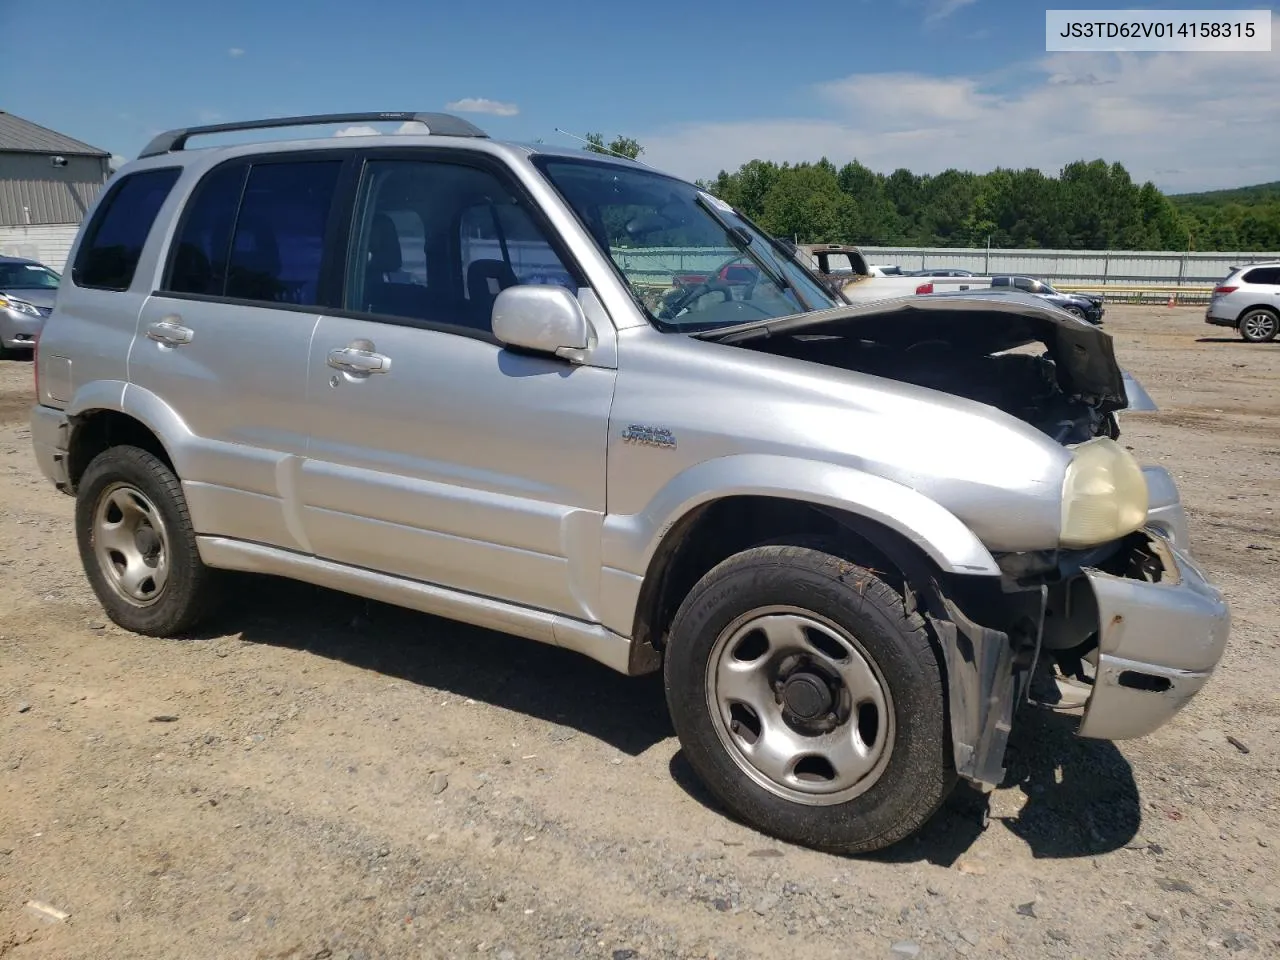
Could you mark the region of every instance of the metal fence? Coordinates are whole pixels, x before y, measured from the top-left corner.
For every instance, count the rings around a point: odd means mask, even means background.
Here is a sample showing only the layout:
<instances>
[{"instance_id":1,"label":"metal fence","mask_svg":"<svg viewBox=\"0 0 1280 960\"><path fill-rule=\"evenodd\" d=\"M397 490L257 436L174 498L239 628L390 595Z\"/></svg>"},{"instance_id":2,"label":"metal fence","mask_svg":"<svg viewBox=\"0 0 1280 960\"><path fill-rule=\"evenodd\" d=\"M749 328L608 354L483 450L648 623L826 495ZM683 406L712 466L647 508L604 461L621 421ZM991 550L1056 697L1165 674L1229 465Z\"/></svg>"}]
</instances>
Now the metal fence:
<instances>
[{"instance_id":1,"label":"metal fence","mask_svg":"<svg viewBox=\"0 0 1280 960\"><path fill-rule=\"evenodd\" d=\"M1158 251L1097 251L1028 249L938 248L861 246L868 263L899 266L906 271L948 268L966 269L979 276L1008 274L1029 276L1049 281L1062 290L1100 292L1111 302L1148 302L1205 303L1214 285L1230 273L1234 267L1265 260L1280 260L1280 253L1178 252ZM671 247L661 248L614 249L614 258L634 279L667 283L673 275L711 272L738 253L733 249L714 250Z\"/></svg>"},{"instance_id":2,"label":"metal fence","mask_svg":"<svg viewBox=\"0 0 1280 960\"><path fill-rule=\"evenodd\" d=\"M900 266L905 270L954 268L969 270L979 275L1018 274L1046 280L1065 290L1089 290L1103 293L1108 300L1138 302L1174 299L1180 303L1205 302L1214 286L1236 268L1254 262L1280 259L1280 253L1132 251L1097 251L1028 249L879 247L860 247L870 264Z\"/></svg>"}]
</instances>

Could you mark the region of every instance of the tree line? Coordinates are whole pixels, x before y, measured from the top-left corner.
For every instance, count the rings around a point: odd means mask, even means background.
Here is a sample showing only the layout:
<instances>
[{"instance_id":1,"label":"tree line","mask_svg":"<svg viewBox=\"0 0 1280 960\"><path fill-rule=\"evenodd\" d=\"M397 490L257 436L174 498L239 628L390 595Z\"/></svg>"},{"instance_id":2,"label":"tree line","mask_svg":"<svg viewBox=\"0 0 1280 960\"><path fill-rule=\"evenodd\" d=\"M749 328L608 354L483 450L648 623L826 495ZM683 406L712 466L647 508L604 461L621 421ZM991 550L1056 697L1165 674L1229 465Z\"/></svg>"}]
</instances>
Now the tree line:
<instances>
[{"instance_id":1,"label":"tree line","mask_svg":"<svg viewBox=\"0 0 1280 960\"><path fill-rule=\"evenodd\" d=\"M825 157L815 163L788 164L756 159L698 185L739 209L769 232L805 243L837 242L873 245L1022 248L1142 250L1280 251L1280 183L1184 196L1166 196L1149 181L1138 185L1122 164L1098 160L1070 162L1055 178L1035 169L997 169L983 175L951 169L936 175L919 175L905 169L882 175L855 161L838 168ZM590 133L586 150L638 158L644 149L635 139L619 136L607 143L600 133Z\"/></svg>"}]
</instances>

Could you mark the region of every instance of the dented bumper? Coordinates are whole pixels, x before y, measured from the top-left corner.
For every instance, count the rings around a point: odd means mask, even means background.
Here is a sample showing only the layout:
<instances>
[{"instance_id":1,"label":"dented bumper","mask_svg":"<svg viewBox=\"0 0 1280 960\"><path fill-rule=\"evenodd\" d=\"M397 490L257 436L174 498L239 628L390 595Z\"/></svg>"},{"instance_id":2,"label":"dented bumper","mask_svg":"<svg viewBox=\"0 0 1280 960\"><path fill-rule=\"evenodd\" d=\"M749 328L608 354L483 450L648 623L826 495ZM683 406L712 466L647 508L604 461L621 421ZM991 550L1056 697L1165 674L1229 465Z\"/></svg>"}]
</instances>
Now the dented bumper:
<instances>
[{"instance_id":1,"label":"dented bumper","mask_svg":"<svg viewBox=\"0 0 1280 960\"><path fill-rule=\"evenodd\" d=\"M1146 736L1166 723L1200 691L1219 662L1229 635L1231 613L1220 592L1210 584L1189 556L1156 524L1146 532L1147 547L1161 567L1155 582L1093 570L1084 571L1098 609L1098 663L1092 691L1086 703L1079 731L1081 737L1117 740Z\"/></svg>"}]
</instances>

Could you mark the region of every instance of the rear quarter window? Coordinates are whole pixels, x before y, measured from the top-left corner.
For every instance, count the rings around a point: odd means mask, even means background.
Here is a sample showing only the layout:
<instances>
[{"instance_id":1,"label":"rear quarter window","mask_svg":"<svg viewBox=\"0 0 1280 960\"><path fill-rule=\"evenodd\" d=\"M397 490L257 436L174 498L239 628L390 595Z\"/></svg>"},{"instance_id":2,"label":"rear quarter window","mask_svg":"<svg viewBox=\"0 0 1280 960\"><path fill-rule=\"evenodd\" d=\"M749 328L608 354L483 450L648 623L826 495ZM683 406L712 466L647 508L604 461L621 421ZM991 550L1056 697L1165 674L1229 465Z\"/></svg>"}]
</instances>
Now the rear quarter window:
<instances>
[{"instance_id":1,"label":"rear quarter window","mask_svg":"<svg viewBox=\"0 0 1280 960\"><path fill-rule=\"evenodd\" d=\"M1245 283L1267 285L1280 285L1280 267L1262 267L1252 269L1243 275L1242 279Z\"/></svg>"},{"instance_id":2,"label":"rear quarter window","mask_svg":"<svg viewBox=\"0 0 1280 960\"><path fill-rule=\"evenodd\" d=\"M76 286L103 290L124 291L131 285L144 246L160 209L181 174L181 168L172 167L142 171L126 176L113 186L90 222L72 270L72 279Z\"/></svg>"}]
</instances>

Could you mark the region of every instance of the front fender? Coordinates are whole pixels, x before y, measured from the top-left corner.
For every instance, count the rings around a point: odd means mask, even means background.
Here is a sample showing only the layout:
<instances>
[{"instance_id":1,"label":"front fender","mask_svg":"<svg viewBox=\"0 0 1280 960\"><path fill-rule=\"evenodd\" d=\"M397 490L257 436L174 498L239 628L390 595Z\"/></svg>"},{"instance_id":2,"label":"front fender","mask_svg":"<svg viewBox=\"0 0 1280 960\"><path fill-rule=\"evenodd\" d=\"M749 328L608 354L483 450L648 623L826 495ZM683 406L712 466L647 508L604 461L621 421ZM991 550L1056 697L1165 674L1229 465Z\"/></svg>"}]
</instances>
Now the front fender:
<instances>
[{"instance_id":1,"label":"front fender","mask_svg":"<svg viewBox=\"0 0 1280 960\"><path fill-rule=\"evenodd\" d=\"M990 552L964 523L944 507L905 485L848 467L782 456L738 454L701 462L672 477L639 514L606 516L604 527L603 554L605 566L642 578L666 533L691 510L707 502L733 496L763 496L800 501L852 512L880 523L917 545L942 571L957 574L999 576L1001 571Z\"/></svg>"}]
</instances>

